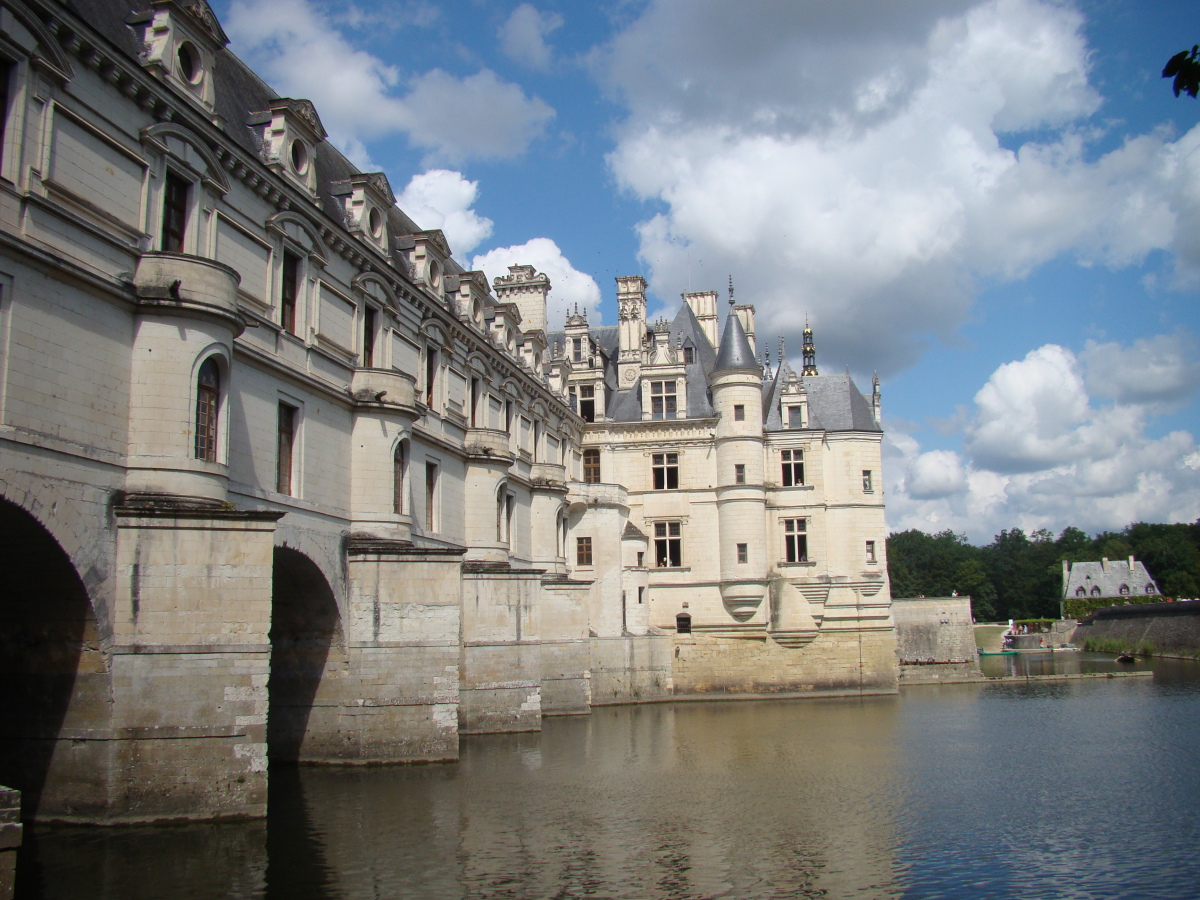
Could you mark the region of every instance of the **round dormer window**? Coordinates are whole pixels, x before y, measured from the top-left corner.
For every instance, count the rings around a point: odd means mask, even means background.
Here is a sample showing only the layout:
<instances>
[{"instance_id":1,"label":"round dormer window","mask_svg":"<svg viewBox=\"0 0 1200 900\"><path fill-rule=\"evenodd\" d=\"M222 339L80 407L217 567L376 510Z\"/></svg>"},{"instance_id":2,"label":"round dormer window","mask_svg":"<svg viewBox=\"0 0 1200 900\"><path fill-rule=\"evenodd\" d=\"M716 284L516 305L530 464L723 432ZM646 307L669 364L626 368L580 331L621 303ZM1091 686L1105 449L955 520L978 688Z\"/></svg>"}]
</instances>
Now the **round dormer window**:
<instances>
[{"instance_id":1,"label":"round dormer window","mask_svg":"<svg viewBox=\"0 0 1200 900\"><path fill-rule=\"evenodd\" d=\"M442 270L440 262L436 259L430 257L428 265L428 273L430 286L436 289L440 287L442 279Z\"/></svg>"},{"instance_id":2,"label":"round dormer window","mask_svg":"<svg viewBox=\"0 0 1200 900\"><path fill-rule=\"evenodd\" d=\"M506 329L506 348L511 351L515 348L515 339L514 332L510 329Z\"/></svg>"},{"instance_id":3,"label":"round dormer window","mask_svg":"<svg viewBox=\"0 0 1200 900\"><path fill-rule=\"evenodd\" d=\"M299 175L303 175L307 172L309 165L309 154L304 142L299 139L294 139L291 144L290 151L290 159L292 167L295 173Z\"/></svg>"},{"instance_id":4,"label":"round dormer window","mask_svg":"<svg viewBox=\"0 0 1200 900\"><path fill-rule=\"evenodd\" d=\"M383 218L381 212L376 208L372 207L368 216L368 222L371 235L377 239L381 236L383 228Z\"/></svg>"},{"instance_id":5,"label":"round dormer window","mask_svg":"<svg viewBox=\"0 0 1200 900\"><path fill-rule=\"evenodd\" d=\"M189 40L180 43L177 49L178 73L181 78L191 84L198 84L203 76L202 60L199 51Z\"/></svg>"},{"instance_id":6,"label":"round dormer window","mask_svg":"<svg viewBox=\"0 0 1200 900\"><path fill-rule=\"evenodd\" d=\"M474 299L472 305L472 320L478 325L482 319L482 307L479 299Z\"/></svg>"}]
</instances>

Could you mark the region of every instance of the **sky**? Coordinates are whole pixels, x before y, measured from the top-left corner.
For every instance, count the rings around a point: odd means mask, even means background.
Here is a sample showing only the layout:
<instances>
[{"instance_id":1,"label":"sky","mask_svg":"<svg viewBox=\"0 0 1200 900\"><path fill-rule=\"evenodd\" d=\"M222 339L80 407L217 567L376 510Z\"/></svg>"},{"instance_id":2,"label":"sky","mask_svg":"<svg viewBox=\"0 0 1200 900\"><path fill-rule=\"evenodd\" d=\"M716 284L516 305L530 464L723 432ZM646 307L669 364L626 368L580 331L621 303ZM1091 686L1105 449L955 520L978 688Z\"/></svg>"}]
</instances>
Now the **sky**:
<instances>
[{"instance_id":1,"label":"sky","mask_svg":"<svg viewBox=\"0 0 1200 900\"><path fill-rule=\"evenodd\" d=\"M755 304L759 348L777 365L781 343L796 368L805 320L813 327L821 373L850 372L865 393L875 372L882 379L886 505L889 530L953 531L985 544L1004 528L1117 530L1132 522L1188 522L1200 519L1200 101L1175 97L1160 70L1170 56L1200 41L1200 11L1193 0L793 0L598 0L590 2L447 0L213 0L234 51L283 95L313 100L332 141L363 170L386 172L401 207L423 228L442 228L459 263L494 277L513 264L531 264L551 277L551 328L578 305L594 324L615 324L615 276L639 274L648 280L650 318L674 316L682 291L735 288L738 302Z\"/></svg>"}]
</instances>

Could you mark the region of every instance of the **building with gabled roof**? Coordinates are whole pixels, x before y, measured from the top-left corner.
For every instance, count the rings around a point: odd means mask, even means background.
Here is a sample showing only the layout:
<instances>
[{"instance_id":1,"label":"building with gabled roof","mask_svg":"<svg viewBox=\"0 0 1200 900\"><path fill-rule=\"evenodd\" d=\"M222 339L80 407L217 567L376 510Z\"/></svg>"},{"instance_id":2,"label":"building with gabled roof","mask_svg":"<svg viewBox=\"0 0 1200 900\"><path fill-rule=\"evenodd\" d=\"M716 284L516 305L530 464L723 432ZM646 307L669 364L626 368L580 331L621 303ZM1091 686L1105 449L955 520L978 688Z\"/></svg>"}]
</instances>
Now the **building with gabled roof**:
<instances>
[{"instance_id":1,"label":"building with gabled roof","mask_svg":"<svg viewBox=\"0 0 1200 900\"><path fill-rule=\"evenodd\" d=\"M1104 558L1098 561L1072 562L1063 559L1063 598L1084 597L1116 598L1134 596L1151 596L1160 594L1159 588L1142 562L1131 556L1126 560L1111 560Z\"/></svg>"}]
</instances>

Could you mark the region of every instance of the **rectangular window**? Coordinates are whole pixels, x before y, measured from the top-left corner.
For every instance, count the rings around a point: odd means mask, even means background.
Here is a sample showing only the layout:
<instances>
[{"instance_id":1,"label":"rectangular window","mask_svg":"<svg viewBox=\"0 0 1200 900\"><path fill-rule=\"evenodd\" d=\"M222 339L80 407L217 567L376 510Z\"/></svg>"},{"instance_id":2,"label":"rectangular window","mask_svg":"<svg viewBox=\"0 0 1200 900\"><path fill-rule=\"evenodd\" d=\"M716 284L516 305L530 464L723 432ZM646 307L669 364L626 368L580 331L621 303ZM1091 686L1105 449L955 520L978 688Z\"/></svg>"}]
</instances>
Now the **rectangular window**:
<instances>
[{"instance_id":1,"label":"rectangular window","mask_svg":"<svg viewBox=\"0 0 1200 900\"><path fill-rule=\"evenodd\" d=\"M0 59L0 161L3 160L6 141L6 131L9 112L9 92L12 79L13 65L6 60Z\"/></svg>"},{"instance_id":2,"label":"rectangular window","mask_svg":"<svg viewBox=\"0 0 1200 900\"><path fill-rule=\"evenodd\" d=\"M600 483L601 479L600 462L600 454L598 449L594 448L588 448L583 450L583 474L585 483Z\"/></svg>"},{"instance_id":3,"label":"rectangular window","mask_svg":"<svg viewBox=\"0 0 1200 900\"><path fill-rule=\"evenodd\" d=\"M876 542L872 540L870 541L866 541L866 561L869 563L877 563L876 554Z\"/></svg>"},{"instance_id":4,"label":"rectangular window","mask_svg":"<svg viewBox=\"0 0 1200 900\"><path fill-rule=\"evenodd\" d=\"M595 387L591 385L579 385L579 413L585 422L595 422Z\"/></svg>"},{"instance_id":5,"label":"rectangular window","mask_svg":"<svg viewBox=\"0 0 1200 900\"><path fill-rule=\"evenodd\" d=\"M477 378L472 378L470 388L470 427L474 428L478 427L479 415L479 408L481 393L481 381Z\"/></svg>"},{"instance_id":6,"label":"rectangular window","mask_svg":"<svg viewBox=\"0 0 1200 900\"><path fill-rule=\"evenodd\" d=\"M276 492L287 495L292 495L296 418L297 408L281 402L278 406Z\"/></svg>"},{"instance_id":7,"label":"rectangular window","mask_svg":"<svg viewBox=\"0 0 1200 900\"><path fill-rule=\"evenodd\" d=\"M368 368L374 367L375 338L376 324L376 310L368 305L364 310L362 349L362 366Z\"/></svg>"},{"instance_id":8,"label":"rectangular window","mask_svg":"<svg viewBox=\"0 0 1200 900\"><path fill-rule=\"evenodd\" d=\"M437 464L432 462L426 462L425 473L425 531L430 532L435 532L436 518L435 513L438 470Z\"/></svg>"},{"instance_id":9,"label":"rectangular window","mask_svg":"<svg viewBox=\"0 0 1200 900\"><path fill-rule=\"evenodd\" d=\"M438 368L438 352L431 347L426 347L426 354L425 385L425 404L428 408L433 409L436 392L436 379Z\"/></svg>"},{"instance_id":10,"label":"rectangular window","mask_svg":"<svg viewBox=\"0 0 1200 900\"><path fill-rule=\"evenodd\" d=\"M581 362L583 359L583 341L581 337L574 337L572 343L572 358L574 362Z\"/></svg>"},{"instance_id":11,"label":"rectangular window","mask_svg":"<svg viewBox=\"0 0 1200 900\"><path fill-rule=\"evenodd\" d=\"M162 250L166 252L183 253L188 207L189 183L172 172L168 171L165 178L163 205Z\"/></svg>"},{"instance_id":12,"label":"rectangular window","mask_svg":"<svg viewBox=\"0 0 1200 900\"><path fill-rule=\"evenodd\" d=\"M657 453L652 455L652 466L653 486L655 490L671 490L678 489L678 453Z\"/></svg>"},{"instance_id":13,"label":"rectangular window","mask_svg":"<svg viewBox=\"0 0 1200 900\"><path fill-rule=\"evenodd\" d=\"M863 470L862 473L863 491L869 493L873 491L873 487L872 470Z\"/></svg>"},{"instance_id":14,"label":"rectangular window","mask_svg":"<svg viewBox=\"0 0 1200 900\"><path fill-rule=\"evenodd\" d=\"M787 408L788 418L787 428L792 429L799 429L804 427L803 418L803 412L801 407L797 406L790 406Z\"/></svg>"},{"instance_id":15,"label":"rectangular window","mask_svg":"<svg viewBox=\"0 0 1200 900\"><path fill-rule=\"evenodd\" d=\"M806 519L788 519L784 521L785 541L785 560L790 563L803 563L808 561L807 550Z\"/></svg>"},{"instance_id":16,"label":"rectangular window","mask_svg":"<svg viewBox=\"0 0 1200 900\"><path fill-rule=\"evenodd\" d=\"M736 543L737 561L740 564L744 564L748 563L748 543Z\"/></svg>"},{"instance_id":17,"label":"rectangular window","mask_svg":"<svg viewBox=\"0 0 1200 900\"><path fill-rule=\"evenodd\" d=\"M644 587L638 587L638 603L643 605L644 601Z\"/></svg>"},{"instance_id":18,"label":"rectangular window","mask_svg":"<svg viewBox=\"0 0 1200 900\"><path fill-rule=\"evenodd\" d=\"M299 293L301 260L297 255L285 250L283 254L281 298L281 327L290 334L296 334L297 325L296 318L297 305Z\"/></svg>"},{"instance_id":19,"label":"rectangular window","mask_svg":"<svg viewBox=\"0 0 1200 900\"><path fill-rule=\"evenodd\" d=\"M782 460L782 484L786 487L804 485L804 466L802 450L783 450L781 454Z\"/></svg>"},{"instance_id":20,"label":"rectangular window","mask_svg":"<svg viewBox=\"0 0 1200 900\"><path fill-rule=\"evenodd\" d=\"M685 365L689 365L695 363L695 351L693 347L684 347L684 361Z\"/></svg>"},{"instance_id":21,"label":"rectangular window","mask_svg":"<svg viewBox=\"0 0 1200 900\"><path fill-rule=\"evenodd\" d=\"M678 568L682 566L681 539L681 524L677 522L656 522L654 526L655 541L654 539L656 567Z\"/></svg>"},{"instance_id":22,"label":"rectangular window","mask_svg":"<svg viewBox=\"0 0 1200 900\"><path fill-rule=\"evenodd\" d=\"M638 551L636 557L637 567L642 568L644 565L644 551Z\"/></svg>"},{"instance_id":23,"label":"rectangular window","mask_svg":"<svg viewBox=\"0 0 1200 900\"><path fill-rule=\"evenodd\" d=\"M733 410L734 414L734 421L745 421L745 409L744 405L739 404L734 406Z\"/></svg>"},{"instance_id":24,"label":"rectangular window","mask_svg":"<svg viewBox=\"0 0 1200 900\"><path fill-rule=\"evenodd\" d=\"M651 382L651 402L652 420L675 420L677 412L676 385L674 381L658 382Z\"/></svg>"},{"instance_id":25,"label":"rectangular window","mask_svg":"<svg viewBox=\"0 0 1200 900\"><path fill-rule=\"evenodd\" d=\"M745 464L735 464L735 483L740 485L746 483L746 479Z\"/></svg>"},{"instance_id":26,"label":"rectangular window","mask_svg":"<svg viewBox=\"0 0 1200 900\"><path fill-rule=\"evenodd\" d=\"M398 515L404 513L404 494L406 466L405 443L400 443L395 450L393 464L393 512Z\"/></svg>"},{"instance_id":27,"label":"rectangular window","mask_svg":"<svg viewBox=\"0 0 1200 900\"><path fill-rule=\"evenodd\" d=\"M582 567L588 567L592 566L592 541L591 537L577 537L577 566Z\"/></svg>"}]
</instances>

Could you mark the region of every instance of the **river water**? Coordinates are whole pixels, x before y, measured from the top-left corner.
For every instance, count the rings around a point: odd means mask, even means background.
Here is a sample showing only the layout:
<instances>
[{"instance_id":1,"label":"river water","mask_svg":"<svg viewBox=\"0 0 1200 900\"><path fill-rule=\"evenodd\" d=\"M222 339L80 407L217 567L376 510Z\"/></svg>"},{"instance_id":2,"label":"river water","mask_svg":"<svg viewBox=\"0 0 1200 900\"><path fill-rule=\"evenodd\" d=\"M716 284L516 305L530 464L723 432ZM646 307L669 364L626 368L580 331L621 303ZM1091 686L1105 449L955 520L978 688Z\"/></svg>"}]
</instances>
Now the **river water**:
<instances>
[{"instance_id":1,"label":"river water","mask_svg":"<svg viewBox=\"0 0 1200 900\"><path fill-rule=\"evenodd\" d=\"M288 898L670 898L1200 898L1200 664L1158 660L1152 677L906 687L898 697L829 700L680 703L598 709L590 716L546 720L543 733L463 738L459 764L365 769L285 769L273 772L270 816L265 823L107 829L30 829L19 859L17 900L41 898ZM1111 657L1058 653L1057 658L985 659L989 666L1112 668Z\"/></svg>"}]
</instances>

